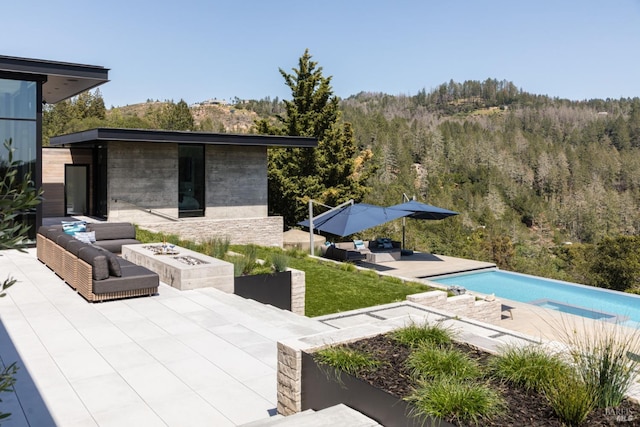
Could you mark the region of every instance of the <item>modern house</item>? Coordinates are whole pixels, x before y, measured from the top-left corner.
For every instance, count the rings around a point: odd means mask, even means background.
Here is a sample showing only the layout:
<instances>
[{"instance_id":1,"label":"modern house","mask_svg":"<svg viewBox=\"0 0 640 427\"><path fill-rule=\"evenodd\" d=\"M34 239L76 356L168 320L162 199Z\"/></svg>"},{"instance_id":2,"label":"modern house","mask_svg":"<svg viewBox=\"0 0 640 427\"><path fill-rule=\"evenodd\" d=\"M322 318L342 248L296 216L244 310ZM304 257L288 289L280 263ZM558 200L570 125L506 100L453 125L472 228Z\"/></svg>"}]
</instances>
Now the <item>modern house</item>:
<instances>
[{"instance_id":1,"label":"modern house","mask_svg":"<svg viewBox=\"0 0 640 427\"><path fill-rule=\"evenodd\" d=\"M37 187L42 185L42 104L53 104L74 96L82 92L96 87L108 81L108 69L96 66L5 56L0 55L0 169L6 167L7 153L3 145L4 141L12 139L15 159L21 162L19 177L23 178L27 172L31 172L31 177ZM42 205L33 212L25 213L20 220L31 224L32 238L35 238L35 231L42 221Z\"/></svg>"},{"instance_id":2,"label":"modern house","mask_svg":"<svg viewBox=\"0 0 640 427\"><path fill-rule=\"evenodd\" d=\"M223 134L102 128L51 138L51 148L42 146L42 105L60 102L107 82L109 70L103 67L5 56L0 56L0 169L6 163L7 154L1 143L9 139L13 140L14 159L21 161L20 178L29 172L36 186L44 189L44 201L34 212L24 213L22 220L32 225L33 238L44 217L57 217L76 214L93 216L112 221L128 221L162 232L178 234L185 238L204 240L211 237L229 238L233 243L253 243L282 246L282 217L269 217L267 210L267 148L272 147L316 147L318 142L314 138Z\"/></svg>"},{"instance_id":3,"label":"modern house","mask_svg":"<svg viewBox=\"0 0 640 427\"><path fill-rule=\"evenodd\" d=\"M44 215L53 217L76 214L95 216L111 221L128 221L150 229L199 241L217 237L230 239L232 243L251 243L282 246L283 219L278 216L268 216L267 199L267 151L269 147L313 148L317 146L316 138L277 136L224 134L174 131L101 128L50 138L50 148L44 148L43 188L45 192Z\"/></svg>"}]
</instances>

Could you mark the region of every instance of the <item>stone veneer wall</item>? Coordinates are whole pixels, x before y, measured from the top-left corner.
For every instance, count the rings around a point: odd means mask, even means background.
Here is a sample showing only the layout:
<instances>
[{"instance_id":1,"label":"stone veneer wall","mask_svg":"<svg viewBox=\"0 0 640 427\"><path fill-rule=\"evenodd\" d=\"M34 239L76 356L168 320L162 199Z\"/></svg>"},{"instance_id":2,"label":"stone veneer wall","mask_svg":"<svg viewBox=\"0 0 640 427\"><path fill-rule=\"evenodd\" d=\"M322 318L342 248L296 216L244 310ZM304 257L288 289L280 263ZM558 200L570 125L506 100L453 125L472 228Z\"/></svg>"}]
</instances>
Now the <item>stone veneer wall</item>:
<instances>
[{"instance_id":1,"label":"stone veneer wall","mask_svg":"<svg viewBox=\"0 0 640 427\"><path fill-rule=\"evenodd\" d=\"M228 238L232 244L255 244L263 246L270 246L283 247L283 218L278 216L271 217L226 219L182 219L178 221L168 221L152 223L139 224L140 227L151 231L177 235L184 239L201 242L214 238Z\"/></svg>"},{"instance_id":2,"label":"stone veneer wall","mask_svg":"<svg viewBox=\"0 0 640 427\"><path fill-rule=\"evenodd\" d=\"M345 329L341 329L308 337L296 339L290 339L279 342L277 346L278 356L277 385L277 413L283 415L290 415L302 411L302 351L313 352L340 343L347 343L389 332L406 325L404 319L401 323L387 322L383 324L367 325Z\"/></svg>"},{"instance_id":3,"label":"stone veneer wall","mask_svg":"<svg viewBox=\"0 0 640 427\"><path fill-rule=\"evenodd\" d=\"M304 316L305 314L305 303L306 283L306 279L305 272L303 271L289 268L288 270L291 271L291 311L296 314Z\"/></svg>"},{"instance_id":4,"label":"stone veneer wall","mask_svg":"<svg viewBox=\"0 0 640 427\"><path fill-rule=\"evenodd\" d=\"M458 315L489 323L496 324L501 320L502 309L502 305L500 301L496 299L490 300L476 300L476 297L472 295L460 295L451 297L447 297L447 292L436 290L407 296L407 300L421 305L448 311Z\"/></svg>"}]
</instances>

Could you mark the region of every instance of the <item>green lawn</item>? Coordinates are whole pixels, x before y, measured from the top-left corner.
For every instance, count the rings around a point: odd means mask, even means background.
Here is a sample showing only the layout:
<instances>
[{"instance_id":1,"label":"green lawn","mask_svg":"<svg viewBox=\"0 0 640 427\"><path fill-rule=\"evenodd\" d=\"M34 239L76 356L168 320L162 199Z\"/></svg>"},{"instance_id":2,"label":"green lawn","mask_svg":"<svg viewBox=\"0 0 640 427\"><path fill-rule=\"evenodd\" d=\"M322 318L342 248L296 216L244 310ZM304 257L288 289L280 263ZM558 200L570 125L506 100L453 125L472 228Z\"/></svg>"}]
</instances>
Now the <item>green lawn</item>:
<instances>
[{"instance_id":1,"label":"green lawn","mask_svg":"<svg viewBox=\"0 0 640 427\"><path fill-rule=\"evenodd\" d=\"M359 271L353 265L332 263L310 258L298 251L289 251L290 258L289 267L300 270L305 271L306 288L305 313L307 317L312 317L405 300L407 295L426 291L431 288L419 283L402 283L399 279L390 277L380 277L370 271ZM210 254L212 245L200 245L178 239L176 236L166 236L167 241L203 253ZM137 229L137 239L143 242L161 242L164 235ZM262 259L268 258L269 254L280 249L275 248L257 247L258 257ZM246 250L246 246L232 245L231 251L242 253Z\"/></svg>"},{"instance_id":2,"label":"green lawn","mask_svg":"<svg viewBox=\"0 0 640 427\"><path fill-rule=\"evenodd\" d=\"M430 289L426 286L418 283L403 283L398 279L390 277L380 277L376 274L372 275L357 271L348 271L338 268L332 264L308 258L304 259L292 259L289 267L305 271L306 287L306 315L311 317L356 309L405 300L407 295L422 292Z\"/></svg>"}]
</instances>

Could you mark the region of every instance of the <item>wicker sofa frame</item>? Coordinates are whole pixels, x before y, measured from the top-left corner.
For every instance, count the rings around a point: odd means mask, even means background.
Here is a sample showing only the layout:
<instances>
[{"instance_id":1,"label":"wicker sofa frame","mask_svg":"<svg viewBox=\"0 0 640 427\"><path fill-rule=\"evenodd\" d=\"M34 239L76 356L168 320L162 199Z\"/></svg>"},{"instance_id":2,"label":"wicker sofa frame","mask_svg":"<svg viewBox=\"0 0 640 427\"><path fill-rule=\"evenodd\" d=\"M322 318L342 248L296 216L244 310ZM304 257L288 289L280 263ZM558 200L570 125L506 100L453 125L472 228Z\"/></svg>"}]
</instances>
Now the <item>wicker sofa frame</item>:
<instances>
[{"instance_id":1,"label":"wicker sofa frame","mask_svg":"<svg viewBox=\"0 0 640 427\"><path fill-rule=\"evenodd\" d=\"M78 254L85 248L96 248L96 246L83 243L63 233L61 226L48 227L44 226L39 229L36 238L36 251L38 259L50 268L72 288L90 302L96 302L124 298L143 296L151 296L157 293L159 285L159 275L145 268L131 263L113 254L109 255L116 258L121 273L121 277L110 276L105 279L96 280L91 259L82 259ZM118 222L119 229L124 229L123 224ZM107 290L111 284L115 290ZM101 254L107 253L106 249L102 249ZM106 246L116 247L108 242Z\"/></svg>"},{"instance_id":2,"label":"wicker sofa frame","mask_svg":"<svg viewBox=\"0 0 640 427\"><path fill-rule=\"evenodd\" d=\"M144 296L151 296L157 293L158 285L150 287L146 287L138 289L131 289L119 290L111 292L106 292L94 293L94 280L92 279L93 271L93 266L79 258L77 260L77 275L76 288L79 294L83 296L87 300L91 302L98 302L116 299ZM155 274L148 270L149 273Z\"/></svg>"}]
</instances>

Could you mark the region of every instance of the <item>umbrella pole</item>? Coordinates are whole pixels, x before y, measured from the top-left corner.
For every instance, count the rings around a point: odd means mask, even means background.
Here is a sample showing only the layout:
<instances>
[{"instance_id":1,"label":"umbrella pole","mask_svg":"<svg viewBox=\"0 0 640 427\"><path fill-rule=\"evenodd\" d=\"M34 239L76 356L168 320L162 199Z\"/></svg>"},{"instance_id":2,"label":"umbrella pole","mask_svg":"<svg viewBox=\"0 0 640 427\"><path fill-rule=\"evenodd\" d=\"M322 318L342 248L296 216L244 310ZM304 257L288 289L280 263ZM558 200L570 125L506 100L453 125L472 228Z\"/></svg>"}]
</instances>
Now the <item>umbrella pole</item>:
<instances>
[{"instance_id":1,"label":"umbrella pole","mask_svg":"<svg viewBox=\"0 0 640 427\"><path fill-rule=\"evenodd\" d=\"M310 198L309 203L309 218L310 240L310 255L314 257L314 239L313 218L313 202Z\"/></svg>"},{"instance_id":2,"label":"umbrella pole","mask_svg":"<svg viewBox=\"0 0 640 427\"><path fill-rule=\"evenodd\" d=\"M405 248L405 233L406 219L404 216L402 219L402 250L406 249Z\"/></svg>"},{"instance_id":3,"label":"umbrella pole","mask_svg":"<svg viewBox=\"0 0 640 427\"><path fill-rule=\"evenodd\" d=\"M406 221L406 217L402 217L402 248L400 249L404 250L405 248L405 235ZM403 193L402 203L403 203L410 200L406 193ZM413 200L415 200L415 196L413 196Z\"/></svg>"}]
</instances>

